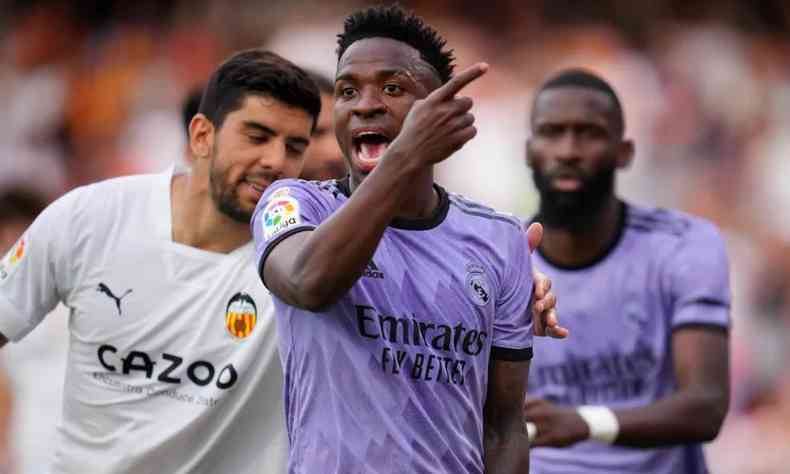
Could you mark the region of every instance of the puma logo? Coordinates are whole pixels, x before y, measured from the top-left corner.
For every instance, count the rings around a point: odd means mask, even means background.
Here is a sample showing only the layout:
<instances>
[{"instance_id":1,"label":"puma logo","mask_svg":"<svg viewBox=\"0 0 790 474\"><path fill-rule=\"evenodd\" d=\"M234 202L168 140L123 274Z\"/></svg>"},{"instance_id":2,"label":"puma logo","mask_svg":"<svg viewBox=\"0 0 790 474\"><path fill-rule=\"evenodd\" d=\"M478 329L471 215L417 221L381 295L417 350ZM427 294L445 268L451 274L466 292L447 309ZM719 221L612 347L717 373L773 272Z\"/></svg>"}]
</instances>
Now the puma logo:
<instances>
[{"instance_id":1,"label":"puma logo","mask_svg":"<svg viewBox=\"0 0 790 474\"><path fill-rule=\"evenodd\" d=\"M113 292L109 288L106 284L100 282L96 290L99 292L103 293L114 301L118 310L119 316L122 316L121 302L123 298L132 293L133 289L128 289L124 294L119 297L115 296Z\"/></svg>"}]
</instances>

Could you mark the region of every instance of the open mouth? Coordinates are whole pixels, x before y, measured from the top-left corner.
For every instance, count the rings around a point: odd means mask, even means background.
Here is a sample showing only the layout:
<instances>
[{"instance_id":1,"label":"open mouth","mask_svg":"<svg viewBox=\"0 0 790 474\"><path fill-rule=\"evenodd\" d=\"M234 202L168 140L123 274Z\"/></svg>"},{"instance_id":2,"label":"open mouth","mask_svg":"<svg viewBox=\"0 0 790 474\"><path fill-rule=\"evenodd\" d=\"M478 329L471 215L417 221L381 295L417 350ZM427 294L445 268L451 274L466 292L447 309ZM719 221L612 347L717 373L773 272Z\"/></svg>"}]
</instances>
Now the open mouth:
<instances>
[{"instance_id":1,"label":"open mouth","mask_svg":"<svg viewBox=\"0 0 790 474\"><path fill-rule=\"evenodd\" d=\"M352 137L353 153L355 160L362 171L371 171L382 157L391 141L389 138L380 131L362 130L364 131L355 132Z\"/></svg>"}]
</instances>

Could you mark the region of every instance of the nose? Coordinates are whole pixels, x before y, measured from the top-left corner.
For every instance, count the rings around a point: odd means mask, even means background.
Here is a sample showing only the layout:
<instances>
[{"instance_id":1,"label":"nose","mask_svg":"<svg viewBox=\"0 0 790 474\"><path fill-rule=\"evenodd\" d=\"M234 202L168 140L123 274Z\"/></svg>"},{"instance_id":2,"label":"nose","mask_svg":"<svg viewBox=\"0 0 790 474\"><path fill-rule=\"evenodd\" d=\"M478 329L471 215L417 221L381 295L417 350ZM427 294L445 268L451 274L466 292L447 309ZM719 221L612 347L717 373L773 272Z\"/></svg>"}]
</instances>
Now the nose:
<instances>
[{"instance_id":1,"label":"nose","mask_svg":"<svg viewBox=\"0 0 790 474\"><path fill-rule=\"evenodd\" d=\"M359 95L358 99L354 105L352 111L354 115L365 118L372 117L384 113L386 110L386 106L381 99L377 88L373 87L366 87L359 91Z\"/></svg>"},{"instance_id":2,"label":"nose","mask_svg":"<svg viewBox=\"0 0 790 474\"><path fill-rule=\"evenodd\" d=\"M269 175L274 179L279 179L284 172L288 158L286 144L284 140L276 140L276 143L269 147L265 147L261 152L258 161L259 166Z\"/></svg>"},{"instance_id":3,"label":"nose","mask_svg":"<svg viewBox=\"0 0 790 474\"><path fill-rule=\"evenodd\" d=\"M579 140L575 133L568 131L562 134L558 139L556 143L554 158L559 161L566 162L576 161L580 159L579 146Z\"/></svg>"}]
</instances>

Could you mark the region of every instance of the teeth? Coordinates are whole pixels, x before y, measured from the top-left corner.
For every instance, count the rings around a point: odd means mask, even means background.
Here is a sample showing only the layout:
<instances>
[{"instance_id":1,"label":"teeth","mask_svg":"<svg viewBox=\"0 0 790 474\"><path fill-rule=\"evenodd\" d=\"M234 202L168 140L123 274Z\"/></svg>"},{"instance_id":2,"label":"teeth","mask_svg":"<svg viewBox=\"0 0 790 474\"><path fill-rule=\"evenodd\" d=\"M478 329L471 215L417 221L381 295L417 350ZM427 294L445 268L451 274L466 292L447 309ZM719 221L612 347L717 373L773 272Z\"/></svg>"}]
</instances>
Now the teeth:
<instances>
[{"instance_id":1,"label":"teeth","mask_svg":"<svg viewBox=\"0 0 790 474\"><path fill-rule=\"evenodd\" d=\"M383 155L387 148L388 144L384 143L378 143L374 144L362 143L359 149L359 156L362 160L369 161L377 160Z\"/></svg>"},{"instance_id":2,"label":"teeth","mask_svg":"<svg viewBox=\"0 0 790 474\"><path fill-rule=\"evenodd\" d=\"M361 132L353 137L356 139L366 136L380 136L386 138L384 134L376 132L370 131L364 131L366 132Z\"/></svg>"},{"instance_id":3,"label":"teeth","mask_svg":"<svg viewBox=\"0 0 790 474\"><path fill-rule=\"evenodd\" d=\"M253 182L249 180L246 180L246 181L255 191L262 192L264 191L264 187Z\"/></svg>"}]
</instances>

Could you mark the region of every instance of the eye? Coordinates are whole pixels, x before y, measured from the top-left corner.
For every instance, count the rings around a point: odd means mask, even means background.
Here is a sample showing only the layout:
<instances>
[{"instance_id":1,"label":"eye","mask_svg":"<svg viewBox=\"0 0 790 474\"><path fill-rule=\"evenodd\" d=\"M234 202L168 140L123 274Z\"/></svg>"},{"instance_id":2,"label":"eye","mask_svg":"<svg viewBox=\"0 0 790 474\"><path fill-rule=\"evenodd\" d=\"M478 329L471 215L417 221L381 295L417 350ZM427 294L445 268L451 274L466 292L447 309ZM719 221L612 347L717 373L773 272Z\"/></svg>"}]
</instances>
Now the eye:
<instances>
[{"instance_id":1,"label":"eye","mask_svg":"<svg viewBox=\"0 0 790 474\"><path fill-rule=\"evenodd\" d=\"M398 95L402 93L402 89L399 84L389 83L391 84L386 84L383 89L386 94L391 95Z\"/></svg>"},{"instance_id":2,"label":"eye","mask_svg":"<svg viewBox=\"0 0 790 474\"><path fill-rule=\"evenodd\" d=\"M597 139L606 137L607 133L602 127L595 126L589 125L591 126L586 126L581 128L580 134L587 138L593 139Z\"/></svg>"},{"instance_id":3,"label":"eye","mask_svg":"<svg viewBox=\"0 0 790 474\"><path fill-rule=\"evenodd\" d=\"M267 135L249 135L249 140L254 144L262 144L267 142L269 138Z\"/></svg>"},{"instance_id":4,"label":"eye","mask_svg":"<svg viewBox=\"0 0 790 474\"><path fill-rule=\"evenodd\" d=\"M286 147L288 154L292 156L300 156L305 152L306 146L307 145L297 144L290 144L286 146Z\"/></svg>"},{"instance_id":5,"label":"eye","mask_svg":"<svg viewBox=\"0 0 790 474\"><path fill-rule=\"evenodd\" d=\"M340 89L340 96L347 99L353 98L356 94L356 90L352 87L344 87Z\"/></svg>"},{"instance_id":6,"label":"eye","mask_svg":"<svg viewBox=\"0 0 790 474\"><path fill-rule=\"evenodd\" d=\"M561 134L563 130L562 126L557 125L553 124L546 124L538 127L537 133L542 136L549 137L554 137Z\"/></svg>"}]
</instances>

